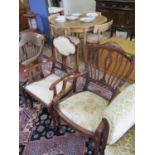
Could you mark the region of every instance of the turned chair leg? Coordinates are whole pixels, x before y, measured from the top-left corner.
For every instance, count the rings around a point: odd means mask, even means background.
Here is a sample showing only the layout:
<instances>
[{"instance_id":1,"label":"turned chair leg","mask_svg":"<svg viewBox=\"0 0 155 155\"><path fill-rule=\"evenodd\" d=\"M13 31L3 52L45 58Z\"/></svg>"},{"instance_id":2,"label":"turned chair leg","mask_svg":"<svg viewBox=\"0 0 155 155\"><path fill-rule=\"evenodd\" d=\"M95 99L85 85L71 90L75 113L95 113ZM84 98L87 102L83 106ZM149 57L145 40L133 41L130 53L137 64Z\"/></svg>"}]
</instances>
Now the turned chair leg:
<instances>
[{"instance_id":1,"label":"turned chair leg","mask_svg":"<svg viewBox=\"0 0 155 155\"><path fill-rule=\"evenodd\" d=\"M99 137L95 137L94 141L95 139L95 144L94 155L98 155L100 146L100 138Z\"/></svg>"}]
</instances>

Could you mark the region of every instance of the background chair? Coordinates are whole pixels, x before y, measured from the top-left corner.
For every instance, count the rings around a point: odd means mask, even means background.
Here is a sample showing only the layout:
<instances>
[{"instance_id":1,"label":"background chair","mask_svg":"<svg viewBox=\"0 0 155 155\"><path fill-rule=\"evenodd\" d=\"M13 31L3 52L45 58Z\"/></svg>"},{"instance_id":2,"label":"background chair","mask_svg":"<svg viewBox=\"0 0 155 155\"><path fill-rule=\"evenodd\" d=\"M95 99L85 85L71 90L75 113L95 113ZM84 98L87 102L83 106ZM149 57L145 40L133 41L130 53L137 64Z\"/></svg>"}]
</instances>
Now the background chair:
<instances>
[{"instance_id":1,"label":"background chair","mask_svg":"<svg viewBox=\"0 0 155 155\"><path fill-rule=\"evenodd\" d=\"M58 27L54 25L51 23L50 26L51 32L51 36L52 40L56 37L63 35L70 39L70 41L76 45L78 51L80 52L80 39L77 37L72 35L71 30L69 28L65 29L61 27ZM56 54L56 58L60 63L61 61L61 56L58 51ZM74 58L70 57L68 61L69 64L72 64L74 62ZM52 44L52 49L53 51L53 47L54 47Z\"/></svg>"},{"instance_id":2,"label":"background chair","mask_svg":"<svg viewBox=\"0 0 155 155\"><path fill-rule=\"evenodd\" d=\"M58 36L60 37L54 38L53 43L54 47L55 47L52 54L52 58L51 58L48 60L39 64L34 65L29 68L29 80L28 84L24 88L28 97L32 97L31 96L40 101L43 105L47 107L50 113L52 112L52 100L56 90L56 92L60 92L60 91L63 86L63 83L59 83L59 84L54 91L50 88L53 83L57 81L61 81L61 77L62 78L58 73L61 71L67 74L72 71L78 71L78 52L76 46L67 38L63 36ZM68 68L66 65L67 58L71 55L74 55L76 66L75 68ZM49 76L43 76L44 74L43 69L45 65L51 65L51 72L47 75ZM62 58L62 63L60 67L60 64L56 62L55 55L55 54L56 50L59 52ZM67 90L71 90L71 86L70 82L67 82ZM41 70L40 71L39 73L37 72L36 71L37 68ZM39 81L37 78L35 77L39 77ZM63 74L62 74L63 76L65 75Z\"/></svg>"},{"instance_id":3,"label":"background chair","mask_svg":"<svg viewBox=\"0 0 155 155\"><path fill-rule=\"evenodd\" d=\"M108 22L100 25L96 25L94 28L93 33L89 34L88 34L86 39L87 43L96 44L100 42L102 39L102 41L107 39L111 36L111 32L108 36L106 33L109 29L110 30L113 23L113 20L112 20Z\"/></svg>"},{"instance_id":4,"label":"background chair","mask_svg":"<svg viewBox=\"0 0 155 155\"><path fill-rule=\"evenodd\" d=\"M135 153L135 125L134 127L135 121L135 103L134 99L135 93L135 85L133 84L129 86L123 91L123 92L114 99L111 103L103 112L103 124L101 123L103 127L104 125L102 141L100 142L102 146L102 153L105 155L134 155Z\"/></svg>"},{"instance_id":5,"label":"background chair","mask_svg":"<svg viewBox=\"0 0 155 155\"><path fill-rule=\"evenodd\" d=\"M45 39L43 35L37 33L31 32L22 32L21 34L20 32L20 36L19 51L19 60L20 64L24 65L25 66L29 66L31 64L36 63L38 62L41 55L42 55L44 44Z\"/></svg>"},{"instance_id":6,"label":"background chair","mask_svg":"<svg viewBox=\"0 0 155 155\"><path fill-rule=\"evenodd\" d=\"M101 139L101 131L103 130L103 126L99 124L102 122L102 114L105 108L112 104L111 100L115 97L117 90L126 82L134 67L134 57L126 55L126 53L115 44L111 43L108 43L101 46L98 45L94 46L88 46L89 56L88 62L86 65L86 69L85 73L77 74L73 74L69 76L62 80L64 86L60 93L56 93L53 99L53 103L56 123L57 127L60 123L60 118L72 127L78 131L82 133L87 137L94 138L95 142L95 153L97 154L100 145L99 142ZM68 80L70 80L73 79L74 81L73 91L74 93L70 96L62 101L61 98L63 96L68 92L65 86ZM76 84L77 78L82 75L85 75L86 81L83 90L79 93L76 88ZM51 86L52 90L55 90L59 82ZM100 62L104 62L101 65ZM113 59L116 57L118 59ZM123 66L123 68L120 67Z\"/></svg>"}]
</instances>

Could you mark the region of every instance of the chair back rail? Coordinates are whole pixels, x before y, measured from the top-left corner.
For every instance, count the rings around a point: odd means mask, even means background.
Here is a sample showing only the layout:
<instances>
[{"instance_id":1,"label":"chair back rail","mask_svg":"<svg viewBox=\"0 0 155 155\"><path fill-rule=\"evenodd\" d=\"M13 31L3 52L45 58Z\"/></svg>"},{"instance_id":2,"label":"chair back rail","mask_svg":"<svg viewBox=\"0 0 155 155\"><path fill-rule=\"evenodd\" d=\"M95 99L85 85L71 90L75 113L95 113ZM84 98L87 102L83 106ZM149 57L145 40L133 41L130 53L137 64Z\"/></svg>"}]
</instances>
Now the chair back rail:
<instances>
[{"instance_id":1,"label":"chair back rail","mask_svg":"<svg viewBox=\"0 0 155 155\"><path fill-rule=\"evenodd\" d=\"M26 64L25 65L29 64L29 59L30 61L30 62L34 60L34 61L42 54L44 45L44 36L40 34L32 32L23 32L19 35L21 35L20 46L19 51L20 61L21 63L25 61L28 61L24 63Z\"/></svg>"},{"instance_id":2,"label":"chair back rail","mask_svg":"<svg viewBox=\"0 0 155 155\"><path fill-rule=\"evenodd\" d=\"M88 61L86 65L89 75L88 82L91 81L93 81L97 83L100 83L109 89L113 94L111 97L111 100L116 91L118 87L121 87L128 79L134 68L134 56L130 56L126 54L126 52L121 49L118 44L114 43L110 42L112 43L108 43L101 45L96 45L92 46L88 45L87 47L88 53Z\"/></svg>"},{"instance_id":3,"label":"chair back rail","mask_svg":"<svg viewBox=\"0 0 155 155\"><path fill-rule=\"evenodd\" d=\"M53 43L54 48L53 48L52 52L53 50L53 63L54 63L58 62L56 60L58 59L55 57L59 55L61 59L62 64L61 65L61 69L64 69L62 70L67 71L67 60L72 57L74 58L75 62L75 68L74 68L77 72L79 69L79 51L77 46L68 38L64 36L60 36L56 38L54 38Z\"/></svg>"}]
</instances>

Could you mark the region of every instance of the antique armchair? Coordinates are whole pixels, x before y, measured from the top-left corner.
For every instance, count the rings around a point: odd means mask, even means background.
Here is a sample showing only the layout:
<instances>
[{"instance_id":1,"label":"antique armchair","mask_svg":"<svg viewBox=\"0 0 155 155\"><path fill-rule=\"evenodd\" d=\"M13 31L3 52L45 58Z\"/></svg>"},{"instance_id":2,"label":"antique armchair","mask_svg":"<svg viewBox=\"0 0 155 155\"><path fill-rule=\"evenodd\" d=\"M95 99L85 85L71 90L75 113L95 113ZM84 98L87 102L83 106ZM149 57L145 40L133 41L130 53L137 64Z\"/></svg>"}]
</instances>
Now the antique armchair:
<instances>
[{"instance_id":1,"label":"antique armchair","mask_svg":"<svg viewBox=\"0 0 155 155\"><path fill-rule=\"evenodd\" d=\"M100 43L101 39L102 41L108 39L111 35L112 34L108 35L107 36L106 32L111 29L113 22L113 20L111 20L106 23L100 25L96 25L94 28L93 33L88 34L86 38L87 43L95 44Z\"/></svg>"},{"instance_id":2,"label":"antique armchair","mask_svg":"<svg viewBox=\"0 0 155 155\"><path fill-rule=\"evenodd\" d=\"M19 51L19 63L25 66L26 67L30 66L31 64L38 63L41 55L42 55L44 44L45 39L43 35L37 33L31 32L22 32L21 34L20 32L20 36Z\"/></svg>"},{"instance_id":3,"label":"antique armchair","mask_svg":"<svg viewBox=\"0 0 155 155\"><path fill-rule=\"evenodd\" d=\"M54 115L53 115L55 122L56 126L59 126L61 119L71 126L73 128L82 133L87 137L94 138L95 142L95 153L97 154L100 145L99 141L101 141L102 133L104 126L99 124L103 123L102 122L103 114L105 108L112 104L111 102L118 93L119 89L126 81L127 83L128 78L133 70L134 66L134 57L127 55L117 44L113 43L108 43L101 45L89 46L87 47L89 54L88 60L85 71L82 73L75 73L61 80L64 86L60 92L55 92L55 95L53 99ZM66 88L67 81L72 79L74 84L72 89L73 93L72 95L62 99L62 97L68 92ZM86 81L82 91L77 91L78 84L76 82L78 77L82 77L81 76L85 77ZM60 81L51 86L51 90L55 90Z\"/></svg>"},{"instance_id":4,"label":"antique armchair","mask_svg":"<svg viewBox=\"0 0 155 155\"><path fill-rule=\"evenodd\" d=\"M29 80L27 85L24 88L26 93L25 96L30 97L31 100L31 96L39 101L45 105L48 109L50 113L52 108L51 106L53 97L56 91L60 92L61 88L63 87L63 83L61 82L57 85L56 90L51 90L51 85L57 81L61 81L61 76L66 76L65 74L68 74L73 71L76 72L78 72L78 53L76 45L73 44L68 38L63 36L58 36L60 37L56 37L53 41L54 49L52 52L52 57L48 60L38 64L36 64L30 67L28 71L29 76ZM76 66L75 64L75 68L71 68L67 66L66 65L67 60L70 55L74 55ZM55 54L57 52L59 52L61 56L62 60L62 64L61 64L56 61ZM44 70L46 67L50 66L52 67L48 69L52 72L48 73L48 76L43 76L45 75ZM71 86L70 82L67 82L67 90L71 90ZM62 72L63 74L59 74ZM39 76L39 80L38 78Z\"/></svg>"}]
</instances>

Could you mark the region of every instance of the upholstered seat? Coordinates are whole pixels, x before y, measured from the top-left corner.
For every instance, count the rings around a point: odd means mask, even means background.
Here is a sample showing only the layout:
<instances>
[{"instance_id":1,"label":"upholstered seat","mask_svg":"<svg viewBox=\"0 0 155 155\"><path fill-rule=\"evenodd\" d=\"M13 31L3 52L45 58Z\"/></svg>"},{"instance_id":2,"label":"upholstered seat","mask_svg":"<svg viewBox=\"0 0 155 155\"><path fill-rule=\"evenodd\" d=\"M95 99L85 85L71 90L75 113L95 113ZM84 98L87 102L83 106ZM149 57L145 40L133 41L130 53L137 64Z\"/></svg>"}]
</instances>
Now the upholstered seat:
<instances>
[{"instance_id":1,"label":"upholstered seat","mask_svg":"<svg viewBox=\"0 0 155 155\"><path fill-rule=\"evenodd\" d=\"M108 101L101 97L89 91L83 91L85 92L78 93L74 95L59 103L59 108L62 113L67 117L78 125L90 131L94 132L98 126L102 119L102 113L104 109L108 104Z\"/></svg>"},{"instance_id":2,"label":"upholstered seat","mask_svg":"<svg viewBox=\"0 0 155 155\"><path fill-rule=\"evenodd\" d=\"M125 135L115 143L111 145L107 145L105 149L105 155L135 155L135 126L133 126L133 127L129 129L127 133L125 133Z\"/></svg>"},{"instance_id":3,"label":"upholstered seat","mask_svg":"<svg viewBox=\"0 0 155 155\"><path fill-rule=\"evenodd\" d=\"M49 89L52 83L53 83L57 80L61 78L55 74L52 74L50 75L44 79L36 82L34 82L26 86L25 89L32 94L38 98L44 103L47 105L45 106L49 106L49 105L51 102L53 98L53 91L52 91ZM62 82L58 84L56 88L58 93L61 91L63 83ZM67 89L69 89L71 85L71 83L67 82Z\"/></svg>"}]
</instances>

